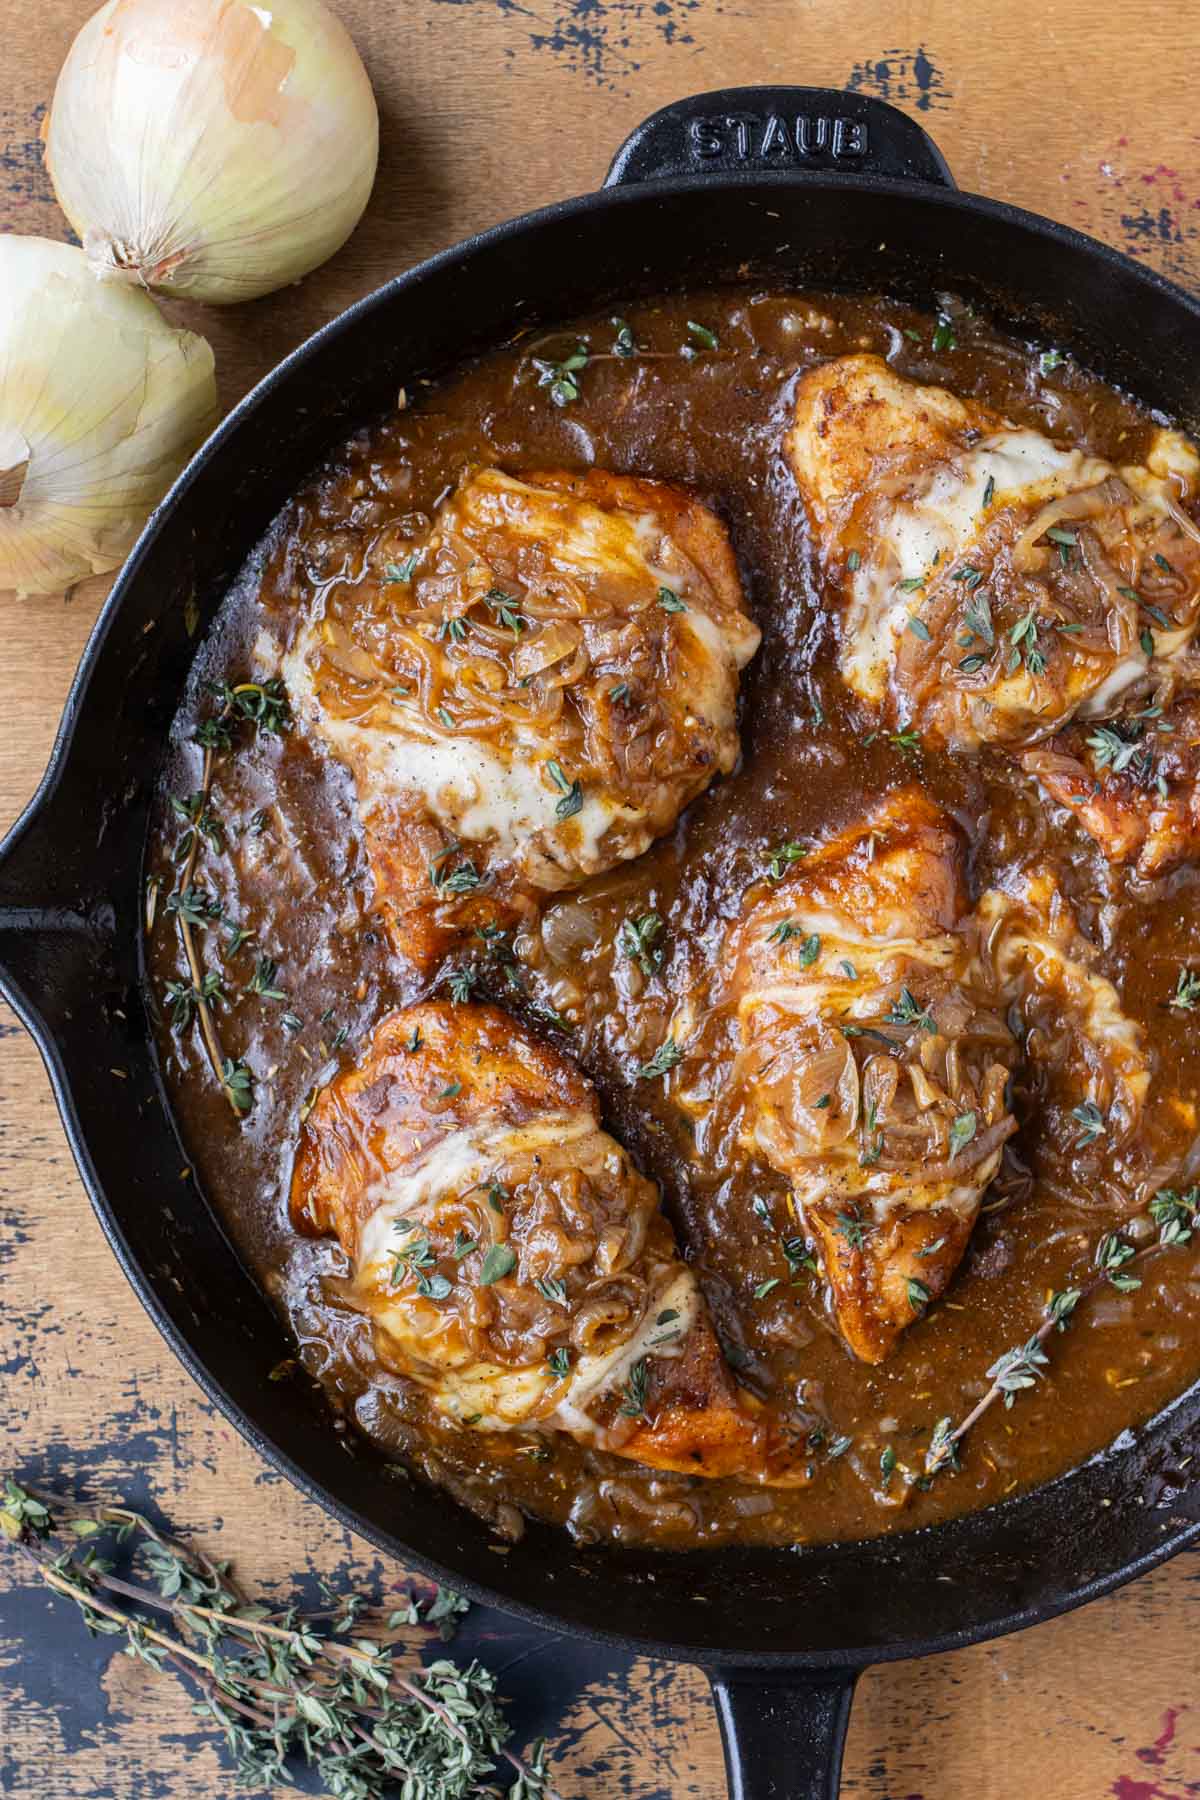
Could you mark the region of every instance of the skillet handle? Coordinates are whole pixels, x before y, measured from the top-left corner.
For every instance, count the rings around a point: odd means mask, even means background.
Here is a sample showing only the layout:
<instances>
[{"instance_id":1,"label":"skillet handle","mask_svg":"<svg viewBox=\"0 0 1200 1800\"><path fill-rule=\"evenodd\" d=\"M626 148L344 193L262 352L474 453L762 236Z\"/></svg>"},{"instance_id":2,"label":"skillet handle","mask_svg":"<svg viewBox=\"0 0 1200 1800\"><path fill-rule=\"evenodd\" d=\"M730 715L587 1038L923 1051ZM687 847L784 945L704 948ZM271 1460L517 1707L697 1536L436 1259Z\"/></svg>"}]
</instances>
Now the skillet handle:
<instances>
[{"instance_id":1,"label":"skillet handle","mask_svg":"<svg viewBox=\"0 0 1200 1800\"><path fill-rule=\"evenodd\" d=\"M779 1674L766 1670L714 1670L710 1675L721 1730L728 1782L729 1800L838 1800L844 1744L858 1669L838 1667L808 1673L799 1669Z\"/></svg>"},{"instance_id":2,"label":"skillet handle","mask_svg":"<svg viewBox=\"0 0 1200 1800\"><path fill-rule=\"evenodd\" d=\"M605 180L605 187L699 175L780 171L856 173L954 188L955 184L941 152L917 122L888 103L858 92L788 85L724 89L682 99L658 111L636 128L617 152Z\"/></svg>"},{"instance_id":3,"label":"skillet handle","mask_svg":"<svg viewBox=\"0 0 1200 1800\"><path fill-rule=\"evenodd\" d=\"M57 758L33 800L0 845L0 998L7 1000L44 1050L59 1025L76 1006L84 1018L102 995L120 985L114 966L116 910L111 899L97 888L92 865L98 860L96 829L87 811L66 801L57 805L60 769Z\"/></svg>"}]
</instances>

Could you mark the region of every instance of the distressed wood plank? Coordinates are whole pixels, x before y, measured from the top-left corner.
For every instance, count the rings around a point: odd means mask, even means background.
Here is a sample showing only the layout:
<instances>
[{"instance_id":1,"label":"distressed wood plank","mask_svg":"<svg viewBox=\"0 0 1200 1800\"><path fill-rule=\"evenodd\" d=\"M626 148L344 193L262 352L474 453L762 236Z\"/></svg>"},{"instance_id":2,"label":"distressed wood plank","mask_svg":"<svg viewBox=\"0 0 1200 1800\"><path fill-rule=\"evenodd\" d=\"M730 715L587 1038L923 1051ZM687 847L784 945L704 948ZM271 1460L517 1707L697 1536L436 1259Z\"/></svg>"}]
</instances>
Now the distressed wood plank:
<instances>
[{"instance_id":1,"label":"distressed wood plank","mask_svg":"<svg viewBox=\"0 0 1200 1800\"><path fill-rule=\"evenodd\" d=\"M1094 232L1179 279L1200 286L1200 136L1187 83L1166 81L1195 10L1103 16L1082 0L1012 0L1004 7L964 9L947 1L698 0L339 0L380 93L384 145L379 184L363 227L331 265L299 287L236 311L168 310L212 338L227 405L304 337L387 276L475 229L598 182L624 132L681 93L766 79L851 86L896 101L933 132L963 187L1011 199ZM72 1167L37 1055L8 1015L0 1013L0 1362L4 1464L156 1503L269 1586L298 1570L395 1590L406 1580L269 1472L206 1403L145 1319L103 1241ZM863 1800L1024 1800L1034 1785L1057 1800L1176 1800L1200 1792L1200 1724L1191 1695L1198 1596L1195 1560L1184 1558L1081 1614L956 1656L874 1670L860 1684L843 1792ZM86 1640L70 1609L17 1582L0 1562L0 1792L14 1800L197 1800L232 1788L226 1769L176 1686ZM523 1730L552 1732L564 1791L597 1800L718 1800L724 1789L719 1746L702 1676L531 1633L494 1614L470 1619L461 1646L502 1671ZM0 736L0 830L15 817L40 778L73 670L108 584L92 581L69 602L0 603L6 709ZM0 228L63 236L36 135L63 54L90 0L0 0ZM1029 98L1034 65L1044 90Z\"/></svg>"}]
</instances>

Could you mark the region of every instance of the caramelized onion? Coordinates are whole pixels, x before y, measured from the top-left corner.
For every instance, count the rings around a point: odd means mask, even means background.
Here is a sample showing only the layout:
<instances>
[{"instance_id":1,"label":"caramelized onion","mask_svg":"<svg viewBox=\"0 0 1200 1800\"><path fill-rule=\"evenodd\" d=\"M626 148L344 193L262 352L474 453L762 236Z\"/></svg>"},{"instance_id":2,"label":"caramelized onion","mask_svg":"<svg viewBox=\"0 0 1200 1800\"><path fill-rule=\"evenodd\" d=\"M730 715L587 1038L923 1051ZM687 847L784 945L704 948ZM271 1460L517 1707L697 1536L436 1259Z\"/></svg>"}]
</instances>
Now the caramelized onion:
<instances>
[{"instance_id":1,"label":"caramelized onion","mask_svg":"<svg viewBox=\"0 0 1200 1800\"><path fill-rule=\"evenodd\" d=\"M1011 551L1012 567L1027 573L1035 571L1039 567L1046 548L1039 541L1061 520L1078 520L1098 517L1111 508L1116 497L1130 502L1133 497L1125 483L1113 475L1091 488L1063 495L1047 503L1014 542Z\"/></svg>"},{"instance_id":2,"label":"caramelized onion","mask_svg":"<svg viewBox=\"0 0 1200 1800\"><path fill-rule=\"evenodd\" d=\"M582 1352L586 1352L594 1347L594 1340L609 1327L623 1325L640 1314L644 1306L644 1291L639 1284L630 1284L638 1287L640 1303L636 1307L630 1297L619 1289L607 1284L602 1289L584 1300L571 1323L570 1336L573 1346Z\"/></svg>"},{"instance_id":3,"label":"caramelized onion","mask_svg":"<svg viewBox=\"0 0 1200 1800\"><path fill-rule=\"evenodd\" d=\"M993 1154L1018 1128L1017 1122L1012 1116L1006 1116L976 1135L954 1158L935 1164L923 1166L921 1173L923 1181L930 1183L950 1180L961 1176Z\"/></svg>"},{"instance_id":4,"label":"caramelized onion","mask_svg":"<svg viewBox=\"0 0 1200 1800\"><path fill-rule=\"evenodd\" d=\"M841 1143L856 1128L859 1112L859 1080L856 1062L849 1041L843 1040L821 1050L802 1062L793 1087L791 1112L817 1151Z\"/></svg>"},{"instance_id":5,"label":"caramelized onion","mask_svg":"<svg viewBox=\"0 0 1200 1800\"><path fill-rule=\"evenodd\" d=\"M556 905L547 911L541 923L541 938L546 952L552 962L561 967L573 966L581 952L593 948L600 938L600 926L596 916L583 904L569 900Z\"/></svg>"},{"instance_id":6,"label":"caramelized onion","mask_svg":"<svg viewBox=\"0 0 1200 1800\"><path fill-rule=\"evenodd\" d=\"M647 1519L660 1526L673 1527L693 1533L699 1524L699 1516L695 1508L684 1499L667 1500L643 1493L629 1481L612 1478L599 1482L599 1495L619 1513L625 1511Z\"/></svg>"},{"instance_id":7,"label":"caramelized onion","mask_svg":"<svg viewBox=\"0 0 1200 1800\"><path fill-rule=\"evenodd\" d=\"M1200 529L1185 511L1169 496L1164 496L1164 502L1165 509L1179 529L1195 543L1200 545Z\"/></svg>"}]
</instances>

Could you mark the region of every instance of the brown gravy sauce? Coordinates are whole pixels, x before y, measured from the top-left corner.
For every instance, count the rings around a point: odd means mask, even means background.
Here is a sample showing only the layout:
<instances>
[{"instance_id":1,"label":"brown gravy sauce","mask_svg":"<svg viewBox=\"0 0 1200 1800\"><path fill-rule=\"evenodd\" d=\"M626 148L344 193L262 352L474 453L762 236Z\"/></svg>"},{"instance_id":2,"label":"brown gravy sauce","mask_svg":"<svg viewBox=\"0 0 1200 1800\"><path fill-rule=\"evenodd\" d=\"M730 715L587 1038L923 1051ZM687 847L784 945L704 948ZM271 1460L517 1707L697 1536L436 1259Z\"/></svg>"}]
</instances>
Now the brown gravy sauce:
<instances>
[{"instance_id":1,"label":"brown gravy sauce","mask_svg":"<svg viewBox=\"0 0 1200 1800\"><path fill-rule=\"evenodd\" d=\"M1010 1410L995 1406L968 1439L961 1468L922 1487L880 1477L884 1449L916 1468L936 1418L960 1418L985 1390L988 1365L1037 1329L1048 1292L1079 1283L1098 1237L1142 1211L1130 1163L1050 1133L1029 1092L1018 1146L1034 1177L1027 1199L984 1215L947 1298L910 1329L883 1367L856 1364L831 1328L818 1279L790 1280L776 1234L750 1204L786 1188L764 1165L707 1161L655 1084L636 1084L631 1071L664 1038L672 998L697 985L745 888L780 841L823 838L888 790L916 777L967 832L971 892L1048 853L1129 1014L1146 1027L1155 1071L1136 1158L1189 1185L1200 1047L1190 1016L1165 1006L1200 939L1197 871L1146 884L1108 866L1082 831L1006 761L907 752L880 738L835 672L832 630L808 555L805 521L778 447L795 373L816 361L862 347L889 355L900 372L981 399L1015 420L1124 463L1142 455L1152 421L1067 360L1045 372L1037 352L956 309L953 349L935 350L932 316L886 300L727 289L629 308L626 321L649 356L592 355L572 404L554 405L530 358L564 358L580 340L609 353L620 328L604 316L496 350L353 439L278 519L229 598L200 658L165 760L150 866L164 896L177 883L182 822L167 800L198 789L201 753L190 737L214 704L203 682L244 677L263 624L285 637L299 598L343 569L363 534L433 507L466 465L601 467L686 484L728 521L764 646L741 679L743 766L691 807L670 839L551 907L538 946L522 945L527 1002L494 992L537 1024L540 1007L573 1013L575 1029L551 1034L599 1085L611 1127L657 1181L741 1379L758 1393L787 1392L812 1419L813 1486L786 1492L649 1472L565 1440L470 1432L430 1418L417 1392L379 1367L365 1322L327 1296L321 1281L343 1265L336 1245L302 1240L288 1226L286 1198L298 1118L307 1095L365 1043L382 1012L426 992L396 967L366 917L370 886L346 775L295 734L219 757L211 807L225 827L223 848L204 847L197 879L253 938L227 956L228 923L200 933L207 967L221 969L231 1000L218 1014L224 1045L254 1070L257 1103L244 1124L235 1121L208 1067L196 1022L174 1031L162 1006L161 1049L169 1093L202 1183L296 1338L298 1363L321 1384L337 1416L511 1533L524 1513L563 1523L582 1537L679 1545L853 1538L944 1519L1045 1480L1107 1446L1200 1377L1200 1272L1190 1246L1146 1261L1137 1291L1102 1290L1053 1341L1046 1376ZM667 921L667 993L652 994L611 946L622 919L653 908ZM155 997L187 973L174 921L160 900L148 950ZM284 1002L246 992L260 955L273 959ZM716 334L717 351L698 344L690 319Z\"/></svg>"}]
</instances>

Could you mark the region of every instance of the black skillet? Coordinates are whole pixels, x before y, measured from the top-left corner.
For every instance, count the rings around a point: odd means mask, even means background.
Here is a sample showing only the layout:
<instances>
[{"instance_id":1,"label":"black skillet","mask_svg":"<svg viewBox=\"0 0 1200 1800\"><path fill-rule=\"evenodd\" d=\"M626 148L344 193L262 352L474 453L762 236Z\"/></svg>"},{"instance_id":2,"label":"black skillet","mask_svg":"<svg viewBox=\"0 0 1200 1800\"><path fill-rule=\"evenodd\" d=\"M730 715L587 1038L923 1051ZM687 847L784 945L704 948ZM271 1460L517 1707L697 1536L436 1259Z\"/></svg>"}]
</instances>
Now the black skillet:
<instances>
[{"instance_id":1,"label":"black skillet","mask_svg":"<svg viewBox=\"0 0 1200 1800\"><path fill-rule=\"evenodd\" d=\"M956 190L939 152L911 119L860 94L766 87L696 96L657 113L621 148L604 189L499 227L403 275L344 314L288 359L225 421L161 506L116 584L83 657L45 782L0 851L0 987L43 1051L72 1148L106 1234L142 1301L197 1381L259 1451L345 1523L400 1560L538 1624L705 1666L714 1682L734 1800L835 1796L854 1678L869 1662L946 1650L1048 1618L1150 1568L1200 1534L1200 1483L1183 1472L1199 1438L1197 1389L1089 1464L1019 1499L906 1537L814 1548L681 1553L575 1546L564 1534L536 1525L503 1557L479 1521L423 1485L389 1481L365 1444L348 1450L300 1387L267 1380L286 1349L282 1327L199 1192L179 1179L185 1161L163 1095L141 992L141 863L157 762L194 650L184 611L193 595L207 622L270 519L329 452L424 375L433 377L531 321L554 322L613 300L733 278L892 292L926 303L947 288L984 307L1009 327L1067 347L1101 375L1194 430L1200 422L1200 304L1156 275L1070 229Z\"/></svg>"}]
</instances>

